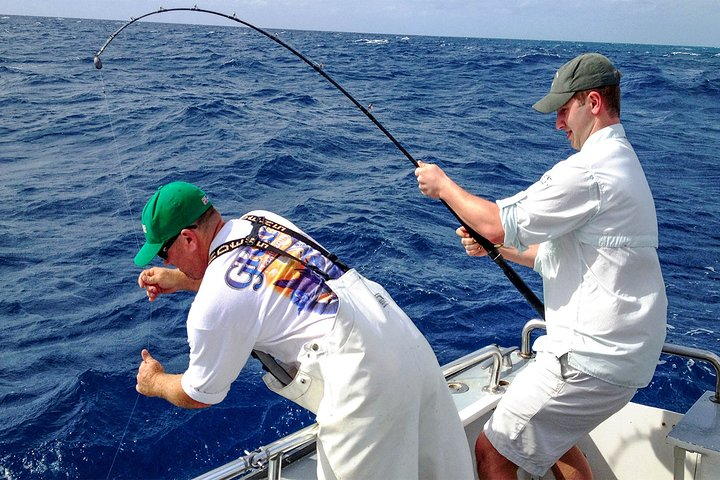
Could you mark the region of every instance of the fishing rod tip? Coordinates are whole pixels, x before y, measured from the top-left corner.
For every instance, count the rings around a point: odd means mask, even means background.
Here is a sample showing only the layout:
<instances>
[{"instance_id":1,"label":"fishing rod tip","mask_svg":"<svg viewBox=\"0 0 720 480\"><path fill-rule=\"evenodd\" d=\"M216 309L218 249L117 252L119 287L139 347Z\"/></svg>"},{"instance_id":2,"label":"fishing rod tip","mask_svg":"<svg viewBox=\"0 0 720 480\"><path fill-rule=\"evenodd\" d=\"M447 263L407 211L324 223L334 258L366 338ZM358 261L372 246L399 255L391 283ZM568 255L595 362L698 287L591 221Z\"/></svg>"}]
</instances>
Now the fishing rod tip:
<instances>
[{"instance_id":1,"label":"fishing rod tip","mask_svg":"<svg viewBox=\"0 0 720 480\"><path fill-rule=\"evenodd\" d=\"M93 62L96 69L101 69L102 67L102 62L99 56L95 55L94 58Z\"/></svg>"}]
</instances>

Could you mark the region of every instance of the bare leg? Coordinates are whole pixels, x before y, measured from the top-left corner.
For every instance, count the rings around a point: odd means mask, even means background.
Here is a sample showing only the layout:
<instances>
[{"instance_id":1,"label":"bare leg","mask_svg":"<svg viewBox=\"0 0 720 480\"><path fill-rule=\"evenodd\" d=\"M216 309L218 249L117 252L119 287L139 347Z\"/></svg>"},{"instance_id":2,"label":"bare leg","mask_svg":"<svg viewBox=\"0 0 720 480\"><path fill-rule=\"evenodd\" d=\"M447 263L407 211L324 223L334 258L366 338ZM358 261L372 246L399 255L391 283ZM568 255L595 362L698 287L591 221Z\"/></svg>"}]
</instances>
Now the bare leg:
<instances>
[{"instance_id":1,"label":"bare leg","mask_svg":"<svg viewBox=\"0 0 720 480\"><path fill-rule=\"evenodd\" d=\"M587 459L577 446L574 446L559 459L551 469L554 475L557 480L592 480L593 476Z\"/></svg>"},{"instance_id":2,"label":"bare leg","mask_svg":"<svg viewBox=\"0 0 720 480\"><path fill-rule=\"evenodd\" d=\"M482 432L476 441L475 450L477 462L478 475L480 480L517 480L517 473L518 467L498 452Z\"/></svg>"},{"instance_id":3,"label":"bare leg","mask_svg":"<svg viewBox=\"0 0 720 480\"><path fill-rule=\"evenodd\" d=\"M483 432L476 441L475 449L478 475L480 480L517 480L518 466L513 463L499 453L489 441ZM551 467L552 472L557 480L592 480L593 476L587 459L576 445L560 458L556 464Z\"/></svg>"}]
</instances>

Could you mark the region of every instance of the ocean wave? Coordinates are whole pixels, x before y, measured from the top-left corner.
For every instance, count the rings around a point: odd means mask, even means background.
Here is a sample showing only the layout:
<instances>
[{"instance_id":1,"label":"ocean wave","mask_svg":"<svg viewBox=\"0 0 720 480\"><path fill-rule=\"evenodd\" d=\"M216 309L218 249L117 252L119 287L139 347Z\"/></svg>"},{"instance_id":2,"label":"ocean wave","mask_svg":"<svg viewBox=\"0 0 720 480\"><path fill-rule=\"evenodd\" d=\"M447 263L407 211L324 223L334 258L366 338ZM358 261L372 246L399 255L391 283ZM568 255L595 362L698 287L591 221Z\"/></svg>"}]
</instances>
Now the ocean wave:
<instances>
[{"instance_id":1,"label":"ocean wave","mask_svg":"<svg viewBox=\"0 0 720 480\"><path fill-rule=\"evenodd\" d=\"M387 39L376 39L365 38L361 39L358 39L353 42L357 44L374 45L386 45L390 43L391 42Z\"/></svg>"}]
</instances>

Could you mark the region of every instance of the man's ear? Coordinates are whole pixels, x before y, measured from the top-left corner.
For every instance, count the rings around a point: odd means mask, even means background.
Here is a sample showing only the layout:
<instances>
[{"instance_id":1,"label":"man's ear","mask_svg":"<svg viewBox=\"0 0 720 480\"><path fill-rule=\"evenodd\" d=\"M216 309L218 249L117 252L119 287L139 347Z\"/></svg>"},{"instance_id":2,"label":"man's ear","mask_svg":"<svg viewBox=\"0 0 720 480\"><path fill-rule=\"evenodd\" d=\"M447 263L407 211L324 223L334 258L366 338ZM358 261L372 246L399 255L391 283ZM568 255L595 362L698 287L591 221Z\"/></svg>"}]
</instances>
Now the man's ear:
<instances>
[{"instance_id":1,"label":"man's ear","mask_svg":"<svg viewBox=\"0 0 720 480\"><path fill-rule=\"evenodd\" d=\"M590 91L586 99L586 102L589 102L592 113L596 115L599 114L603 105L603 99L601 94L597 91L592 90L594 91Z\"/></svg>"},{"instance_id":2,"label":"man's ear","mask_svg":"<svg viewBox=\"0 0 720 480\"><path fill-rule=\"evenodd\" d=\"M185 242L185 246L193 251L199 248L199 240L200 240L196 229L182 229L180 237L178 240Z\"/></svg>"}]
</instances>

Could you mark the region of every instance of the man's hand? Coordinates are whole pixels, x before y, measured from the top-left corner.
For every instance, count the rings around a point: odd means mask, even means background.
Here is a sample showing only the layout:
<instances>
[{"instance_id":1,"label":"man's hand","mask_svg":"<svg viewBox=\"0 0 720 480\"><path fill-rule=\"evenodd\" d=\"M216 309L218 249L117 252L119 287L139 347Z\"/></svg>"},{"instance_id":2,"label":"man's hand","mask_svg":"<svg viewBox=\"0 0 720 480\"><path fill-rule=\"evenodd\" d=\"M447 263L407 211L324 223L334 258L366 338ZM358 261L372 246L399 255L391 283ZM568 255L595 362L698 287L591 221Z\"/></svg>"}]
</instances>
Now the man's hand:
<instances>
[{"instance_id":1,"label":"man's hand","mask_svg":"<svg viewBox=\"0 0 720 480\"><path fill-rule=\"evenodd\" d=\"M415 171L420 191L425 195L434 199L440 199L442 190L450 180L441 168L434 164L428 164L420 161Z\"/></svg>"},{"instance_id":2,"label":"man's hand","mask_svg":"<svg viewBox=\"0 0 720 480\"><path fill-rule=\"evenodd\" d=\"M154 301L160 294L168 294L183 290L197 291L200 282L189 279L184 273L177 269L173 269L156 267L141 271L138 280L138 285L145 290L149 301Z\"/></svg>"},{"instance_id":3,"label":"man's hand","mask_svg":"<svg viewBox=\"0 0 720 480\"><path fill-rule=\"evenodd\" d=\"M146 396L152 397L157 396L160 394L157 383L158 374L162 374L165 370L161 363L153 358L147 349L143 349L141 353L142 361L138 369L136 389L138 392Z\"/></svg>"},{"instance_id":4,"label":"man's hand","mask_svg":"<svg viewBox=\"0 0 720 480\"><path fill-rule=\"evenodd\" d=\"M138 369L136 389L138 393L150 397L160 397L181 408L193 409L209 407L210 405L196 401L185 393L182 387L182 374L170 374L166 373L162 364L153 358L147 349L143 349L141 353L143 359Z\"/></svg>"},{"instance_id":5,"label":"man's hand","mask_svg":"<svg viewBox=\"0 0 720 480\"><path fill-rule=\"evenodd\" d=\"M472 238L467 231L465 227L462 226L456 229L456 233L461 239L461 245L465 248L467 255L472 256L483 256L487 255L487 251Z\"/></svg>"}]
</instances>

